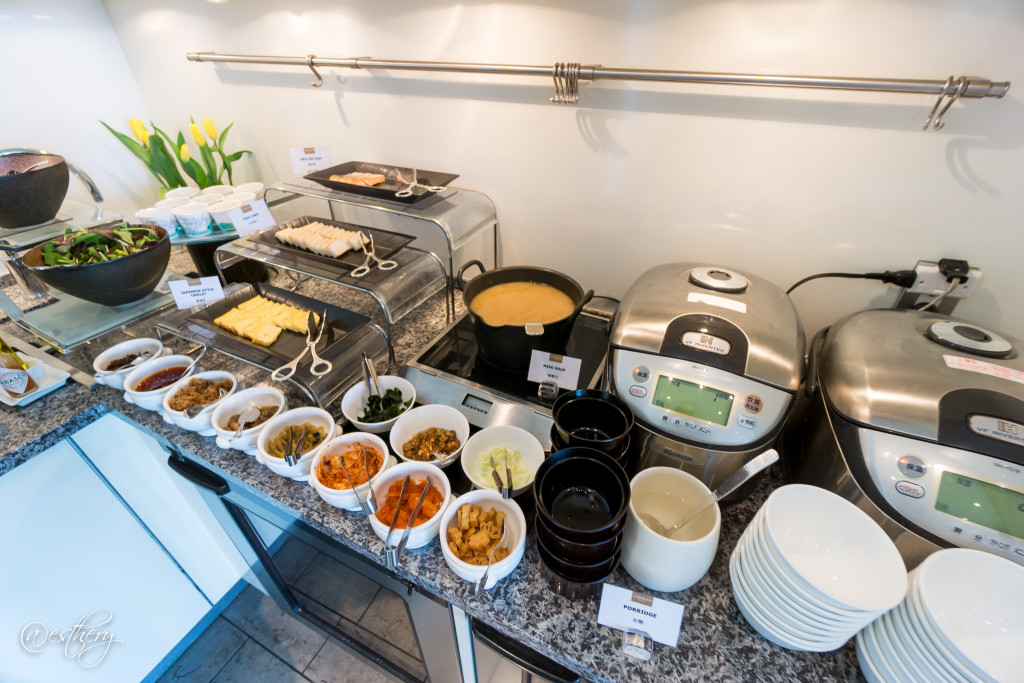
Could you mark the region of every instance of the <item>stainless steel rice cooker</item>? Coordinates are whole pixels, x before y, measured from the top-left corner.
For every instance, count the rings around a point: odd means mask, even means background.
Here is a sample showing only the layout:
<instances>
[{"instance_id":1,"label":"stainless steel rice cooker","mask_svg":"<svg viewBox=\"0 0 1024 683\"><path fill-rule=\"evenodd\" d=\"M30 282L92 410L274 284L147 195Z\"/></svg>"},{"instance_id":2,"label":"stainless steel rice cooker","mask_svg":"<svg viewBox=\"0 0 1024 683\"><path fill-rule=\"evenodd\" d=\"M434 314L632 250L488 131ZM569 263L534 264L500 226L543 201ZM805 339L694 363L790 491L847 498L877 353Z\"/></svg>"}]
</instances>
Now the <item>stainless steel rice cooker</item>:
<instances>
[{"instance_id":1,"label":"stainless steel rice cooker","mask_svg":"<svg viewBox=\"0 0 1024 683\"><path fill-rule=\"evenodd\" d=\"M680 468L696 476L712 489L775 441L792 404L803 374L805 338L799 317L788 296L773 283L753 275L721 267L690 263L659 265L640 276L623 298L612 324L608 387L633 409L640 438L640 468L662 465Z\"/></svg>"},{"instance_id":2,"label":"stainless steel rice cooker","mask_svg":"<svg viewBox=\"0 0 1024 683\"><path fill-rule=\"evenodd\" d=\"M812 342L808 380L785 434L795 479L836 491L870 514L893 539L910 568L939 548L958 546L986 550L1024 565L1024 362L1021 342L977 325L940 314L914 310L873 310L856 313L839 321Z\"/></svg>"}]
</instances>

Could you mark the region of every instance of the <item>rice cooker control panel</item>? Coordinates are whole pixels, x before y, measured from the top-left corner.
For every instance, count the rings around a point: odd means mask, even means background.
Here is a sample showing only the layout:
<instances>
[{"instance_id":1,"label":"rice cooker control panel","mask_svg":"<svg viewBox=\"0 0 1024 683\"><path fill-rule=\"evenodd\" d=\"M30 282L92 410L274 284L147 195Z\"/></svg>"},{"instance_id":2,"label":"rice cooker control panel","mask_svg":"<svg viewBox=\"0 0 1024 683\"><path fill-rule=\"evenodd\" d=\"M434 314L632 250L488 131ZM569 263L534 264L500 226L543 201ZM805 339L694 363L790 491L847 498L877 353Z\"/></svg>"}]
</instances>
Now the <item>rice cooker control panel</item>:
<instances>
[{"instance_id":1,"label":"rice cooker control panel","mask_svg":"<svg viewBox=\"0 0 1024 683\"><path fill-rule=\"evenodd\" d=\"M630 406L638 421L663 433L703 444L730 446L740 446L756 442L771 434L779 427L793 400L793 394L732 373L692 361L616 348L612 361L614 392Z\"/></svg>"},{"instance_id":2,"label":"rice cooker control panel","mask_svg":"<svg viewBox=\"0 0 1024 683\"><path fill-rule=\"evenodd\" d=\"M887 502L909 521L954 545L988 551L1024 565L1024 468L1011 462L968 451L860 427L860 444L869 474Z\"/></svg>"}]
</instances>

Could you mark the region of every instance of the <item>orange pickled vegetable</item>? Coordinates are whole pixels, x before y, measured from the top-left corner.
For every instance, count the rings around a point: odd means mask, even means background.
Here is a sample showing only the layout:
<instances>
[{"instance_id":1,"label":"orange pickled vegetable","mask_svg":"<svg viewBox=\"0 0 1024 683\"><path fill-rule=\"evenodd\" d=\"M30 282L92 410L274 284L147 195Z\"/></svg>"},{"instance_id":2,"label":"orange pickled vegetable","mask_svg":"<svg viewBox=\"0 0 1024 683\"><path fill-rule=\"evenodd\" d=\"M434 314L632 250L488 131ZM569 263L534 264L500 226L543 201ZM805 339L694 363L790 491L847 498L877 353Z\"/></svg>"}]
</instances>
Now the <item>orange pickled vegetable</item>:
<instances>
[{"instance_id":1,"label":"orange pickled vegetable","mask_svg":"<svg viewBox=\"0 0 1024 683\"><path fill-rule=\"evenodd\" d=\"M395 528L400 529L406 528L413 511L426 485L426 480L410 480L409 484L401 501L401 507ZM418 526L428 521L439 512L444 500L443 492L437 485L433 484L424 501L413 526ZM393 482L389 487L384 504L376 511L377 520L389 527L394 516L402 486L402 479Z\"/></svg>"},{"instance_id":2,"label":"orange pickled vegetable","mask_svg":"<svg viewBox=\"0 0 1024 683\"><path fill-rule=\"evenodd\" d=\"M349 482L345 475L346 469L355 486L359 486L365 483L379 472L383 463L383 454L370 443L354 443L345 446L346 450L333 451L325 455L320 462L317 471L317 477L321 483L330 488L339 489L351 489ZM370 468L368 477L365 463L368 459ZM368 457L364 458L363 451L360 446L365 450Z\"/></svg>"}]
</instances>

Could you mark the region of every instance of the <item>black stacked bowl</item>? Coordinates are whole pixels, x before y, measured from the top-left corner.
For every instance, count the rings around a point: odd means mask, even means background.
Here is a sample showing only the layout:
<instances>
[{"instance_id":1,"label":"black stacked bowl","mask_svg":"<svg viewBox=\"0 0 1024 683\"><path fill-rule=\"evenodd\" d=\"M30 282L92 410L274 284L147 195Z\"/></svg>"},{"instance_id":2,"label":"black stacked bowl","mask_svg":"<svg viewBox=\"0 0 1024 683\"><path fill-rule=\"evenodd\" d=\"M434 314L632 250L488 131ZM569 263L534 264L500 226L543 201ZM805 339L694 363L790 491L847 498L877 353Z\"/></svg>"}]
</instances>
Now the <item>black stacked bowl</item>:
<instances>
[{"instance_id":1,"label":"black stacked bowl","mask_svg":"<svg viewBox=\"0 0 1024 683\"><path fill-rule=\"evenodd\" d=\"M570 447L552 454L539 468L534 483L534 493L537 511L536 528L538 549L549 585L557 592L570 597L581 597L595 593L618 564L622 533L629 502L629 480L621 465L605 453L592 448Z\"/></svg>"}]
</instances>

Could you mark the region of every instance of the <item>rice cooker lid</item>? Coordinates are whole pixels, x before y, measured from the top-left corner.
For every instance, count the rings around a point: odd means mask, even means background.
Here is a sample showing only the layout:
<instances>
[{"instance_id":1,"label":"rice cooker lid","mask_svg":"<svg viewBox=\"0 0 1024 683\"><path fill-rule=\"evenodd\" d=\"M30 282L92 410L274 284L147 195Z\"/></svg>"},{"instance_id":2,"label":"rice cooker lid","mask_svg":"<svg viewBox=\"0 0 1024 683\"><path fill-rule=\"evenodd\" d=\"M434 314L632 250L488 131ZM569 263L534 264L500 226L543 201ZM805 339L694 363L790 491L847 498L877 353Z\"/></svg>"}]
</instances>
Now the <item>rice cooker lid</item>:
<instances>
[{"instance_id":1,"label":"rice cooker lid","mask_svg":"<svg viewBox=\"0 0 1024 683\"><path fill-rule=\"evenodd\" d=\"M716 367L792 392L798 388L803 375L805 338L799 317L789 297L776 285L760 277L728 268L696 263L671 263L652 268L639 277L624 296L613 321L610 340L613 347L685 359Z\"/></svg>"},{"instance_id":2,"label":"rice cooker lid","mask_svg":"<svg viewBox=\"0 0 1024 683\"><path fill-rule=\"evenodd\" d=\"M827 331L819 354L818 371L821 387L830 406L846 419L864 425L943 443L951 443L951 436L964 430L1018 446L1024 445L1024 361L1019 352L1024 345L1018 340L976 324L931 312L908 310L875 310L858 312L839 321Z\"/></svg>"}]
</instances>

